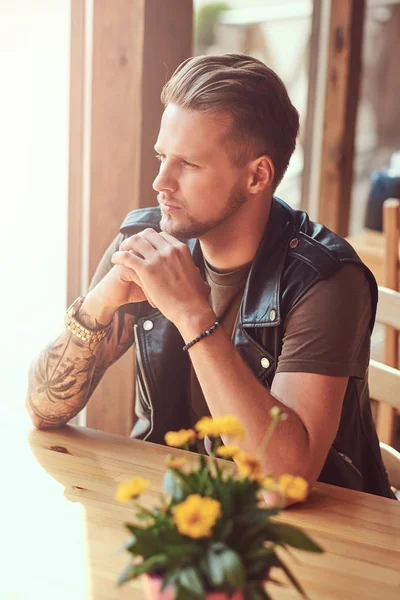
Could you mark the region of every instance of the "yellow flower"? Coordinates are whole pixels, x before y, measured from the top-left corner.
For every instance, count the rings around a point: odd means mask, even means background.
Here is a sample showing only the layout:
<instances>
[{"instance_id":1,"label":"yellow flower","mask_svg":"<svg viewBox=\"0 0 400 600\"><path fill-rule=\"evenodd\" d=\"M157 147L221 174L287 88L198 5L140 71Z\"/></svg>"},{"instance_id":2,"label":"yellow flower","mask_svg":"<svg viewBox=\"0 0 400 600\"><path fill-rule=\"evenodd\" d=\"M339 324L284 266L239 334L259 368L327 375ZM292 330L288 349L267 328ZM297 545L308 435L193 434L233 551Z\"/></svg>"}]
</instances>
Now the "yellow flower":
<instances>
[{"instance_id":1,"label":"yellow flower","mask_svg":"<svg viewBox=\"0 0 400 600\"><path fill-rule=\"evenodd\" d=\"M185 445L196 437L195 431L192 429L184 430L186 429L182 429L178 431L171 431L166 433L165 437L166 445L176 447L181 447Z\"/></svg>"},{"instance_id":2,"label":"yellow flower","mask_svg":"<svg viewBox=\"0 0 400 600\"><path fill-rule=\"evenodd\" d=\"M174 469L180 469L186 464L186 460L184 458L180 458L172 456L168 456L165 462L167 468Z\"/></svg>"},{"instance_id":3,"label":"yellow flower","mask_svg":"<svg viewBox=\"0 0 400 600\"><path fill-rule=\"evenodd\" d=\"M148 488L149 482L144 479L140 477L136 477L129 482L120 484L115 497L119 502L123 503L131 499L137 498L141 494Z\"/></svg>"},{"instance_id":4,"label":"yellow flower","mask_svg":"<svg viewBox=\"0 0 400 600\"><path fill-rule=\"evenodd\" d=\"M213 418L209 417L204 417L196 423L195 427L198 432L200 440L206 436L213 437L227 436L234 438L244 438L246 434L244 428L236 418L235 416L228 415Z\"/></svg>"},{"instance_id":5,"label":"yellow flower","mask_svg":"<svg viewBox=\"0 0 400 600\"><path fill-rule=\"evenodd\" d=\"M260 459L257 455L253 454L246 454L241 452L234 457L238 465L239 473L243 476L251 479L255 479L261 482L264 478L261 465Z\"/></svg>"},{"instance_id":6,"label":"yellow flower","mask_svg":"<svg viewBox=\"0 0 400 600\"><path fill-rule=\"evenodd\" d=\"M272 489L275 485L275 481L273 477L269 475L270 476L265 477L262 483L262 486L267 489Z\"/></svg>"},{"instance_id":7,"label":"yellow flower","mask_svg":"<svg viewBox=\"0 0 400 600\"><path fill-rule=\"evenodd\" d=\"M237 454L241 452L239 447L235 445L231 444L232 445L227 445L219 447L217 450L216 454L221 457L227 457L234 458Z\"/></svg>"},{"instance_id":8,"label":"yellow flower","mask_svg":"<svg viewBox=\"0 0 400 600\"><path fill-rule=\"evenodd\" d=\"M286 474L279 477L279 489L282 495L288 498L301 501L307 497L308 489L308 484L303 478L299 477L295 477L291 475Z\"/></svg>"},{"instance_id":9,"label":"yellow flower","mask_svg":"<svg viewBox=\"0 0 400 600\"><path fill-rule=\"evenodd\" d=\"M212 534L212 529L218 518L222 515L220 503L216 500L208 497L203 497L198 494L192 494L187 497L185 501L175 506L174 511L175 521L179 532L192 538L210 537Z\"/></svg>"}]
</instances>

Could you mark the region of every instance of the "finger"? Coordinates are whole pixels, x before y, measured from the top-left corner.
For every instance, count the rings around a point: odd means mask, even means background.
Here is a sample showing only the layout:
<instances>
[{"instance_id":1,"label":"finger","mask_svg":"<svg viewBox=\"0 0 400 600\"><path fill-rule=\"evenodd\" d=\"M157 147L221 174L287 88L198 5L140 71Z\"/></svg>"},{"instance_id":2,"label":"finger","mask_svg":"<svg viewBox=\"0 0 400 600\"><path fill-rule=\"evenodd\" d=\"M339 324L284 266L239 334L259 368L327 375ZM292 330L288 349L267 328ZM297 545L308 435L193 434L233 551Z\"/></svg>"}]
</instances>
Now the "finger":
<instances>
[{"instance_id":1,"label":"finger","mask_svg":"<svg viewBox=\"0 0 400 600\"><path fill-rule=\"evenodd\" d=\"M153 308L157 308L155 304L151 300L145 292L138 276L134 270L130 268L120 265L116 265L114 268L120 269L121 274L120 276L123 281L135 283L141 290L143 294L143 300L147 300Z\"/></svg>"},{"instance_id":2,"label":"finger","mask_svg":"<svg viewBox=\"0 0 400 600\"><path fill-rule=\"evenodd\" d=\"M156 250L161 253L164 251L168 251L172 245L176 246L177 244L171 242L172 239L179 244L181 243L170 235L171 240L165 238L163 232L159 233L152 229L148 228L144 230L139 234L144 239L151 243Z\"/></svg>"},{"instance_id":3,"label":"finger","mask_svg":"<svg viewBox=\"0 0 400 600\"><path fill-rule=\"evenodd\" d=\"M137 273L140 269L143 264L143 259L137 256L135 253L130 250L121 250L114 253L111 258L111 263L121 265L129 268L133 270Z\"/></svg>"},{"instance_id":4,"label":"finger","mask_svg":"<svg viewBox=\"0 0 400 600\"><path fill-rule=\"evenodd\" d=\"M166 232L162 231L159 235L171 245L178 247L185 246L187 245L185 244Z\"/></svg>"},{"instance_id":5,"label":"finger","mask_svg":"<svg viewBox=\"0 0 400 600\"><path fill-rule=\"evenodd\" d=\"M139 258L134 254L130 251L118 251L113 254L111 258L111 262L124 268L129 270L129 274L130 280L137 284L143 291L148 301L154 309L158 307L154 304L144 288L142 284L139 276L136 270L138 266L143 265L143 260Z\"/></svg>"},{"instance_id":6,"label":"finger","mask_svg":"<svg viewBox=\"0 0 400 600\"><path fill-rule=\"evenodd\" d=\"M120 275L123 280L127 282L131 282L135 284L142 289L143 289L143 287L139 278L136 272L132 269L123 265L115 264L114 268L115 268L119 269Z\"/></svg>"},{"instance_id":7,"label":"finger","mask_svg":"<svg viewBox=\"0 0 400 600\"><path fill-rule=\"evenodd\" d=\"M135 234L137 235L132 236L120 244L120 251L129 251L133 252L140 258L147 260L149 260L154 257L155 249L153 245L144 237L140 234Z\"/></svg>"}]
</instances>

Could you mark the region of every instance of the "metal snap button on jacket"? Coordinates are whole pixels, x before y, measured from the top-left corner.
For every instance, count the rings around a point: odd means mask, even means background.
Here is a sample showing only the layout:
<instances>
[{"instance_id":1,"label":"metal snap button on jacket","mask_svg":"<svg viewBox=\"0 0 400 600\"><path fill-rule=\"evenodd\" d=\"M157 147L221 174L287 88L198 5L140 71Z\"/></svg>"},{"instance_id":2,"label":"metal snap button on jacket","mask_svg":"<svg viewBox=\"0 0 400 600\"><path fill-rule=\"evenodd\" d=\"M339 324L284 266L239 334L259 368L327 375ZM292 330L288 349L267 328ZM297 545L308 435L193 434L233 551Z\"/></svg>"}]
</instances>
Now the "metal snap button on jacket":
<instances>
[{"instance_id":1,"label":"metal snap button on jacket","mask_svg":"<svg viewBox=\"0 0 400 600\"><path fill-rule=\"evenodd\" d=\"M270 321L275 321L276 317L276 312L273 308L270 312L269 318L270 316Z\"/></svg>"},{"instance_id":2,"label":"metal snap button on jacket","mask_svg":"<svg viewBox=\"0 0 400 600\"><path fill-rule=\"evenodd\" d=\"M153 329L154 325L152 321L150 320L145 320L143 324L143 328L145 331L149 331Z\"/></svg>"},{"instance_id":3,"label":"metal snap button on jacket","mask_svg":"<svg viewBox=\"0 0 400 600\"><path fill-rule=\"evenodd\" d=\"M269 368L270 364L270 362L267 357L263 357L261 360L261 366L266 369Z\"/></svg>"},{"instance_id":4,"label":"metal snap button on jacket","mask_svg":"<svg viewBox=\"0 0 400 600\"><path fill-rule=\"evenodd\" d=\"M297 247L299 243L299 240L297 238L293 238L290 242L289 245L291 249L292 247L292 249Z\"/></svg>"}]
</instances>

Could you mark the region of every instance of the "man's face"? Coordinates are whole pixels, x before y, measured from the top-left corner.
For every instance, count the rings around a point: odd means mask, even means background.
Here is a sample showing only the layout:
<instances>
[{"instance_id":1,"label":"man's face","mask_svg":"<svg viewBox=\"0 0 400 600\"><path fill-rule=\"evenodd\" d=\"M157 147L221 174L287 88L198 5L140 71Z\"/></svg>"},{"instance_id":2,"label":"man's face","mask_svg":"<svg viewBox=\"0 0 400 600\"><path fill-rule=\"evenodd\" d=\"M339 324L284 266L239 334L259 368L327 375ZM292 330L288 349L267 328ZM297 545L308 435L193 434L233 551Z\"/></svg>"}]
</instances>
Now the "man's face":
<instances>
[{"instance_id":1,"label":"man's face","mask_svg":"<svg viewBox=\"0 0 400 600\"><path fill-rule=\"evenodd\" d=\"M163 115L159 134L155 147L160 163L160 171L152 186L157 192L162 214L160 225L162 230L180 239L199 238L225 224L235 215L239 208L246 203L247 197L245 192L246 170L232 165L222 140L228 131L229 123L228 118L222 115L208 115L192 113L175 105L167 105Z\"/></svg>"}]
</instances>

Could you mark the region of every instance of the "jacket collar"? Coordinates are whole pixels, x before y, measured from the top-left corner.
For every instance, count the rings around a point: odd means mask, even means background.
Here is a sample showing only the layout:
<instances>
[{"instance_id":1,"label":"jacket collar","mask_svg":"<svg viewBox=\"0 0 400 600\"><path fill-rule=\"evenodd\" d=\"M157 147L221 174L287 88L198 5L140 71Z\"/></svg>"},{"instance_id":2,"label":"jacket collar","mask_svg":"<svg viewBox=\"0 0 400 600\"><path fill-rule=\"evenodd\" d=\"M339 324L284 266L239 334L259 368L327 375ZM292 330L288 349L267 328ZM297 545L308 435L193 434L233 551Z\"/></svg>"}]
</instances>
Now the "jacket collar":
<instances>
[{"instance_id":1,"label":"jacket collar","mask_svg":"<svg viewBox=\"0 0 400 600\"><path fill-rule=\"evenodd\" d=\"M290 240L294 234L295 228L294 222L290 217L290 211L284 208L284 203L274 197L272 201L271 209L266 228L249 273L244 292L240 315L240 324L244 327L273 327L281 324L280 289L281 278ZM187 241L196 265L201 267L203 260L200 244L196 238Z\"/></svg>"}]
</instances>

